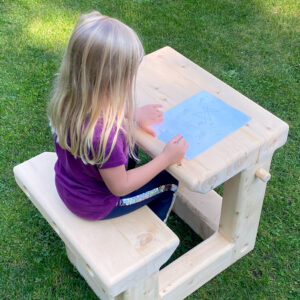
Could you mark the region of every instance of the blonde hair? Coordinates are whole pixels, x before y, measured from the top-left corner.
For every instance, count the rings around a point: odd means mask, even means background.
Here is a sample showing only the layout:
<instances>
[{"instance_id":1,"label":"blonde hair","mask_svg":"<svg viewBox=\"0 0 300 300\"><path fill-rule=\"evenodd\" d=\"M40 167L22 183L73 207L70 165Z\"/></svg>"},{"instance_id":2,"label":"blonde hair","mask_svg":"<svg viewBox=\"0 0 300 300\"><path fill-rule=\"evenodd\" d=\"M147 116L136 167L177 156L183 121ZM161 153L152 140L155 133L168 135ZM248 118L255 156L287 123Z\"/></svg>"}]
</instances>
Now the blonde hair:
<instances>
[{"instance_id":1,"label":"blonde hair","mask_svg":"<svg viewBox=\"0 0 300 300\"><path fill-rule=\"evenodd\" d=\"M70 38L68 46L62 62L48 110L48 115L52 127L57 136L59 145L87 163L101 165L108 160L116 143L119 132L124 131L126 136L130 154L133 155L134 144L135 110L135 100L134 96L136 73L144 54L142 45L136 33L129 27L116 19L102 15L95 11L80 17ZM95 146L93 142L94 130L99 120L101 120L102 128L99 144ZM109 136L113 132L113 141L108 155L105 155Z\"/></svg>"}]
</instances>

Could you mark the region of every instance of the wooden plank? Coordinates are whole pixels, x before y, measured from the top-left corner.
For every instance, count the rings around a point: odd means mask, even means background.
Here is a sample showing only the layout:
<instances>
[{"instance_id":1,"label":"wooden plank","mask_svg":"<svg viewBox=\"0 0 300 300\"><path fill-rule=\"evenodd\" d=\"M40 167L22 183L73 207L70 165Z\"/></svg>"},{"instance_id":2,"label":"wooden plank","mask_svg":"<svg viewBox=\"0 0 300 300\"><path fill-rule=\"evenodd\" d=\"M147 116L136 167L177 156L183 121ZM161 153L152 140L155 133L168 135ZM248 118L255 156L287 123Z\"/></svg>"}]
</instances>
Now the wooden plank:
<instances>
[{"instance_id":1,"label":"wooden plank","mask_svg":"<svg viewBox=\"0 0 300 300\"><path fill-rule=\"evenodd\" d=\"M138 281L134 287L124 292L118 296L117 295L116 300L155 300L159 298L158 293L158 277L159 273L157 272L144 280Z\"/></svg>"},{"instance_id":2,"label":"wooden plank","mask_svg":"<svg viewBox=\"0 0 300 300\"><path fill-rule=\"evenodd\" d=\"M268 171L270 167L272 157L270 157L265 161L255 165L245 170L228 181L224 184L223 201L219 231L221 234L234 244L234 254L232 257L233 262L246 254L254 248L260 217L266 187L266 183L255 176L256 170L262 167L263 168Z\"/></svg>"},{"instance_id":3,"label":"wooden plank","mask_svg":"<svg viewBox=\"0 0 300 300\"><path fill-rule=\"evenodd\" d=\"M172 174L181 181L190 189L194 191L205 193L237 174L242 170L257 162L263 161L269 155L286 142L288 130L288 125L275 116L192 62L170 47L165 47L144 57L138 73L137 82L137 96L139 104L160 103L165 111L196 93L204 89L236 108L252 117L252 119L247 125L236 131L191 161L185 160L180 168L173 166L168 169ZM137 142L150 156L154 157L162 151L165 144L138 129L137 134Z\"/></svg>"},{"instance_id":4,"label":"wooden plank","mask_svg":"<svg viewBox=\"0 0 300 300\"><path fill-rule=\"evenodd\" d=\"M189 295L226 268L231 264L232 249L233 245L223 238L220 234L217 233L188 252L160 271L159 276L159 293L160 299L167 300L179 300L183 299Z\"/></svg>"},{"instance_id":5,"label":"wooden plank","mask_svg":"<svg viewBox=\"0 0 300 300\"><path fill-rule=\"evenodd\" d=\"M80 257L76 255L74 251L72 251L67 245L66 248L66 252L70 262L71 262L88 284L100 300L115 300L115 297L108 294L108 291L105 291L101 286L98 281L94 279L94 275L92 271L88 268L86 264Z\"/></svg>"},{"instance_id":6,"label":"wooden plank","mask_svg":"<svg viewBox=\"0 0 300 300\"><path fill-rule=\"evenodd\" d=\"M56 160L56 153L44 153L15 167L14 171L17 182L34 204L65 243L68 248L88 267L90 275L95 283L103 288L108 295L115 296L134 286L136 282L145 278L157 272L162 264L166 262L179 244L178 238L148 207L144 207L129 215L110 220L94 221L88 221L80 218L71 213L64 205L57 194L54 182L54 171L53 167Z\"/></svg>"},{"instance_id":7,"label":"wooden plank","mask_svg":"<svg viewBox=\"0 0 300 300\"><path fill-rule=\"evenodd\" d=\"M268 172L271 161L271 156L268 159L243 171L225 183L220 221L219 232L215 234L193 249L178 259L161 271L159 284L160 288L160 298L166 300L171 300L182 299L190 294L212 278L217 274L232 264L253 249L255 242L266 185L266 183L256 177L255 173L260 167ZM197 201L196 197L193 201Z\"/></svg>"},{"instance_id":8,"label":"wooden plank","mask_svg":"<svg viewBox=\"0 0 300 300\"><path fill-rule=\"evenodd\" d=\"M190 160L184 159L179 166L175 164L169 167L168 171L188 188L192 191L202 193L206 193L218 186L242 170L255 163L256 163L259 153L259 145L251 145L245 146L245 143L248 143L247 139L243 136L241 136L239 131L236 131L229 136L218 143L194 159ZM139 129L136 130L137 143L146 153L152 157L154 157L161 153L165 145L163 142L146 134ZM235 153L235 157L231 155Z\"/></svg>"},{"instance_id":9,"label":"wooden plank","mask_svg":"<svg viewBox=\"0 0 300 300\"><path fill-rule=\"evenodd\" d=\"M214 191L210 191L208 194L203 194L192 192L182 185L180 183L179 187L175 202L173 207L173 211L183 220L199 235L204 239L206 239L214 233L218 231L221 209L222 201L222 197Z\"/></svg>"}]
</instances>

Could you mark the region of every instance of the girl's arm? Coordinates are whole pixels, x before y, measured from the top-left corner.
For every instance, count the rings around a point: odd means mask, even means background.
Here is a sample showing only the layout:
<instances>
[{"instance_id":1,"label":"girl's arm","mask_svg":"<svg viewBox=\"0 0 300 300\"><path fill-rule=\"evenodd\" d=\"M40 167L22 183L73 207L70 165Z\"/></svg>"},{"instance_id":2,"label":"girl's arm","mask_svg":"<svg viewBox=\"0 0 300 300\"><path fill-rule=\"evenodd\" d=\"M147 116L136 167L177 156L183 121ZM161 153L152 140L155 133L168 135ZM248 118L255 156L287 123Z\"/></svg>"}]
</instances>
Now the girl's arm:
<instances>
[{"instance_id":1,"label":"girl's arm","mask_svg":"<svg viewBox=\"0 0 300 300\"><path fill-rule=\"evenodd\" d=\"M104 169L99 169L100 174L109 190L116 196L123 196L130 193L135 190L136 190L144 185L166 168L170 165L178 162L183 159L185 153L188 146L185 140L180 134L171 139L165 147L162 153L146 164L137 168L133 169L127 171L124 165L112 168Z\"/></svg>"}]
</instances>

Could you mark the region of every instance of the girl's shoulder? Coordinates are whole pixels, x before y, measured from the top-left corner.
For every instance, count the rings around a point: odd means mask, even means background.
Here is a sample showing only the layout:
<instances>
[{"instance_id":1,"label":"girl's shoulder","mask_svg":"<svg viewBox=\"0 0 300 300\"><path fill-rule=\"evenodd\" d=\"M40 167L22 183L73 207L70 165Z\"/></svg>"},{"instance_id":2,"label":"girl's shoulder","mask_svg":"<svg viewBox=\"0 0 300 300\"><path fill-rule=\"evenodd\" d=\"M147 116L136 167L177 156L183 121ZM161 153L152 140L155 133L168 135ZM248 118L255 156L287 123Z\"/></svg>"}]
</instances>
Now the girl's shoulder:
<instances>
[{"instance_id":1,"label":"girl's shoulder","mask_svg":"<svg viewBox=\"0 0 300 300\"><path fill-rule=\"evenodd\" d=\"M115 125L110 132L108 136L107 142L105 148L105 156L109 156L108 160L103 164L101 164L100 168L109 168L118 166L123 164L127 165L128 153L128 148L125 133L121 128L117 134L117 129ZM97 122L94 130L93 141L94 150L97 151L99 150L101 136L103 133L103 128L101 120ZM114 139L116 135L115 144Z\"/></svg>"},{"instance_id":2,"label":"girl's shoulder","mask_svg":"<svg viewBox=\"0 0 300 300\"><path fill-rule=\"evenodd\" d=\"M126 144L126 137L125 133L123 129L120 129L117 134L117 132L117 127L115 126L113 126L108 136L107 142L107 146L109 146L110 147L113 143L115 136L117 135L116 140L116 144L119 143ZM93 145L95 150L99 145L102 134L104 134L103 129L103 123L101 119L99 119L94 129L93 138Z\"/></svg>"}]
</instances>

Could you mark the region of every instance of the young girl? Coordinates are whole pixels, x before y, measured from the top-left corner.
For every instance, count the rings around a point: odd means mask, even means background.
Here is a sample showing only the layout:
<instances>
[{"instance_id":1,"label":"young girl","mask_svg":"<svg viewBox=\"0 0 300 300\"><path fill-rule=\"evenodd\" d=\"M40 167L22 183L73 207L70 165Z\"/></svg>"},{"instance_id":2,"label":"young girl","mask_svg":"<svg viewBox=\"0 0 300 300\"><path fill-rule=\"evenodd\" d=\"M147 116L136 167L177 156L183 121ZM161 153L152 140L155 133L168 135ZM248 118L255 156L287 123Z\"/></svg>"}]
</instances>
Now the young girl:
<instances>
[{"instance_id":1,"label":"young girl","mask_svg":"<svg viewBox=\"0 0 300 300\"><path fill-rule=\"evenodd\" d=\"M55 137L55 145L58 158L55 168L55 179L57 190L63 202L73 213L83 218L94 220L113 218L130 212L146 204L163 220L166 220L171 209L178 182L164 170L170 165L179 162L184 156L187 146L186 141L178 134L165 147L162 153L145 165L132 169L128 168L128 157L136 158L135 152L134 129L136 124L149 133L155 135L149 126L164 119L159 105L149 105L136 109L134 98L135 79L138 67L144 55L143 48L139 39L133 30L118 20L104 16L97 11L81 16L72 34L63 60L49 107L48 115Z\"/></svg>"}]
</instances>

